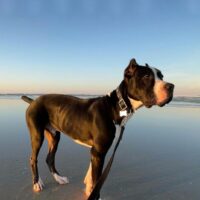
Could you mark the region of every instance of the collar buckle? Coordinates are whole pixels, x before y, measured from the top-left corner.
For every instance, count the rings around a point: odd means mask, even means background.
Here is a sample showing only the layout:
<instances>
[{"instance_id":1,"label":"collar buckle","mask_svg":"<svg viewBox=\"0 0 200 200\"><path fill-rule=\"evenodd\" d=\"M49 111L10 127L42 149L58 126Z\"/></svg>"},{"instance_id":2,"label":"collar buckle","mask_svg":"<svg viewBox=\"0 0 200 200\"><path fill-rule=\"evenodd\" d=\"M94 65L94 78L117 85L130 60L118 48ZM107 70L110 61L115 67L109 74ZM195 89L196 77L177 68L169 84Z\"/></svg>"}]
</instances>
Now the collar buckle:
<instances>
[{"instance_id":1,"label":"collar buckle","mask_svg":"<svg viewBox=\"0 0 200 200\"><path fill-rule=\"evenodd\" d=\"M121 110L126 110L127 108L127 106L123 98L121 98L118 103Z\"/></svg>"},{"instance_id":2,"label":"collar buckle","mask_svg":"<svg viewBox=\"0 0 200 200\"><path fill-rule=\"evenodd\" d=\"M116 92L118 99L118 104L120 109L119 113L120 117L128 116L126 115L128 114L127 109L128 107L121 94L119 90L119 87L118 89L117 87Z\"/></svg>"}]
</instances>

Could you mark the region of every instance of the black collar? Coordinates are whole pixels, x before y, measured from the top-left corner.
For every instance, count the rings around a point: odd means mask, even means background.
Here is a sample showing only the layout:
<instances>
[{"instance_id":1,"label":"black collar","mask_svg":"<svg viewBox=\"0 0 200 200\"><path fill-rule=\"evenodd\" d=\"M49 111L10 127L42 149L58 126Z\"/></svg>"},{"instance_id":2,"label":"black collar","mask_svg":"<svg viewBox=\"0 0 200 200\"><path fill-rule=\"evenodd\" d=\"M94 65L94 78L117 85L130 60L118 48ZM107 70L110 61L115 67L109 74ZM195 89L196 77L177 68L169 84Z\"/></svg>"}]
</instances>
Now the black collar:
<instances>
[{"instance_id":1,"label":"black collar","mask_svg":"<svg viewBox=\"0 0 200 200\"><path fill-rule=\"evenodd\" d=\"M119 99L118 104L120 108L121 111L122 109L122 111L127 109L128 107L122 96L120 91L118 87L116 90L116 94L118 98Z\"/></svg>"},{"instance_id":2,"label":"black collar","mask_svg":"<svg viewBox=\"0 0 200 200\"><path fill-rule=\"evenodd\" d=\"M118 104L120 109L119 113L120 117L124 117L128 115L129 113L133 113L134 111L131 106L131 108L130 109L127 105L127 104L122 96L121 91L120 93L119 86L116 90L116 94L118 99Z\"/></svg>"}]
</instances>

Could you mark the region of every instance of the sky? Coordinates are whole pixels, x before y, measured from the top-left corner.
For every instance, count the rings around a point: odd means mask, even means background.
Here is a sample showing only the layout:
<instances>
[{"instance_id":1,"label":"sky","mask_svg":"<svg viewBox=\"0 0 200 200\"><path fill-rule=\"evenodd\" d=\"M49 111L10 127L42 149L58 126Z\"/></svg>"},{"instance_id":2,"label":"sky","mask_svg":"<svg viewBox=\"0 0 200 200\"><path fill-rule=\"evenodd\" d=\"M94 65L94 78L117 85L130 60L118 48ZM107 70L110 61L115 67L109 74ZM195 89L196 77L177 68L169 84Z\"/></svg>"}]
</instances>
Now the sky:
<instances>
[{"instance_id":1,"label":"sky","mask_svg":"<svg viewBox=\"0 0 200 200\"><path fill-rule=\"evenodd\" d=\"M119 85L123 78L123 71L128 64L131 58L135 58L139 65L143 65L147 63L151 66L160 69L163 73L166 81L173 82L176 86L175 95L180 95L195 96L200 95L200 1L196 0L33 0L0 0L0 93L63 93L78 94L105 94L112 91Z\"/></svg>"}]
</instances>

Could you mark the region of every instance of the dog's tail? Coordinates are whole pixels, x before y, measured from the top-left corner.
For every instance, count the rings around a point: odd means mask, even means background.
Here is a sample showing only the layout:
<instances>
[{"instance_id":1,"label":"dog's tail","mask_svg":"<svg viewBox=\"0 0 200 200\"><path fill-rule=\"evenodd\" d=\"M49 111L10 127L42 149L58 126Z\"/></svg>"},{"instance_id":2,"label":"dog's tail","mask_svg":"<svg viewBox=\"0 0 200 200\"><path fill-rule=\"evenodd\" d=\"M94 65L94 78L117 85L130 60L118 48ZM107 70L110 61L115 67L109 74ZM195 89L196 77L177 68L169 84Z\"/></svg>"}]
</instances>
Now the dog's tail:
<instances>
[{"instance_id":1,"label":"dog's tail","mask_svg":"<svg viewBox=\"0 0 200 200\"><path fill-rule=\"evenodd\" d=\"M21 99L30 104L34 101L34 100L26 96L21 96Z\"/></svg>"}]
</instances>

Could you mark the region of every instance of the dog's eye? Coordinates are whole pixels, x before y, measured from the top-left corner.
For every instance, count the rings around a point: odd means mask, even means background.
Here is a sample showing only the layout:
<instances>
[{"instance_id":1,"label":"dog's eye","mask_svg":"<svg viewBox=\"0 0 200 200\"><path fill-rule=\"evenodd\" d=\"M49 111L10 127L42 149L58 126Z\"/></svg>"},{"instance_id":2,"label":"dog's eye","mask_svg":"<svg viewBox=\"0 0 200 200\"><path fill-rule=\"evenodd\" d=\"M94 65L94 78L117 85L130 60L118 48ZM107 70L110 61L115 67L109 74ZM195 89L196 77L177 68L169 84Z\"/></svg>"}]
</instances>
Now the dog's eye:
<instances>
[{"instance_id":1,"label":"dog's eye","mask_svg":"<svg viewBox=\"0 0 200 200\"><path fill-rule=\"evenodd\" d=\"M147 74L143 76L143 79L145 79L149 78L149 74Z\"/></svg>"}]
</instances>

